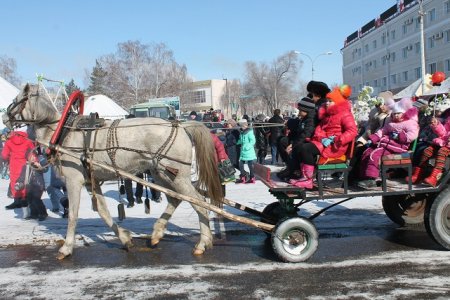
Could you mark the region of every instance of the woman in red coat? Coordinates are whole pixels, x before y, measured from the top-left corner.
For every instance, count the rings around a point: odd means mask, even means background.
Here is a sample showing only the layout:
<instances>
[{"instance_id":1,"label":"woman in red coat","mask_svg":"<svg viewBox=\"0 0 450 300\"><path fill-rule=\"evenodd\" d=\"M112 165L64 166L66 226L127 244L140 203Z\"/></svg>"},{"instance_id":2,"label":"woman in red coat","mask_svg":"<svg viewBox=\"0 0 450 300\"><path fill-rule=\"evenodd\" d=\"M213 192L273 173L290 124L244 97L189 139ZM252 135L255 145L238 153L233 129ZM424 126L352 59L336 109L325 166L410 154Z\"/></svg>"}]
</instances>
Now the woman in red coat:
<instances>
[{"instance_id":1,"label":"woman in red coat","mask_svg":"<svg viewBox=\"0 0 450 300\"><path fill-rule=\"evenodd\" d=\"M5 207L7 209L11 209L28 206L25 200L26 193L25 189L19 191L14 189L15 185L23 167L26 163L26 154L28 150L34 148L34 144L29 140L26 132L20 131L15 131L11 133L10 138L5 142L4 147L2 151L2 157L5 161L9 161L10 175L10 187L14 201L13 203Z\"/></svg>"},{"instance_id":2,"label":"woman in red coat","mask_svg":"<svg viewBox=\"0 0 450 300\"><path fill-rule=\"evenodd\" d=\"M340 93L339 88L335 88L334 90L326 95L327 101L318 111L319 123L316 128L310 143L306 143L301 147L299 156L300 166L303 176L300 180L291 180L290 183L300 188L312 189L313 185L313 177L317 156L320 155L325 158L336 158L340 157L346 153L348 148L357 135L357 127L351 109L351 103Z\"/></svg>"}]
</instances>

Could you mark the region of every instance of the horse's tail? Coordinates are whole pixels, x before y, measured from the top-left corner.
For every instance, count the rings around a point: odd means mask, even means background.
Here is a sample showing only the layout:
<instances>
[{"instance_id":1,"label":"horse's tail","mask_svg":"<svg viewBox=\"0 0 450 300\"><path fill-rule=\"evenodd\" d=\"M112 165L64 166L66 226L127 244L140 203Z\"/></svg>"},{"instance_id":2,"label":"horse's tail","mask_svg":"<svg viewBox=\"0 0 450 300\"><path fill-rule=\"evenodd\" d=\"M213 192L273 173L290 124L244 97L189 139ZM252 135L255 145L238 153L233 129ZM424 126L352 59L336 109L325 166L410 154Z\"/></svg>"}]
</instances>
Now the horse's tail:
<instances>
[{"instance_id":1,"label":"horse's tail","mask_svg":"<svg viewBox=\"0 0 450 300\"><path fill-rule=\"evenodd\" d=\"M206 189L207 192L212 204L219 207L222 207L223 199L224 196L222 190L216 158L216 153L209 129L204 124L194 121L184 123L184 128L190 136L195 148L197 166L199 174L199 178L198 182L199 184L198 188L202 189Z\"/></svg>"}]
</instances>

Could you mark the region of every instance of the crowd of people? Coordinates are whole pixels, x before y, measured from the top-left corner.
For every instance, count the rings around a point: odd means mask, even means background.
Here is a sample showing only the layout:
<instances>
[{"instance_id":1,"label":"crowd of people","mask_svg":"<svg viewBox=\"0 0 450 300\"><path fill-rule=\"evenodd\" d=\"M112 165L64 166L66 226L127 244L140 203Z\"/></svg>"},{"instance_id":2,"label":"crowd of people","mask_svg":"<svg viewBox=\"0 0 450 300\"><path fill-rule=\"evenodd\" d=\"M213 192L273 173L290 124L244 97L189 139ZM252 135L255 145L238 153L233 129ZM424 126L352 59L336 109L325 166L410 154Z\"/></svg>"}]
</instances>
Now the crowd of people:
<instances>
[{"instance_id":1,"label":"crowd of people","mask_svg":"<svg viewBox=\"0 0 450 300\"><path fill-rule=\"evenodd\" d=\"M263 113L251 118L245 115L239 120L234 119L226 120L223 140L224 148L232 164L239 172L235 183L255 183L254 164L286 165L284 169L276 174L280 179L300 188L313 189L317 165L337 160L345 161L349 152L354 153L349 163L352 168L349 177L351 183L363 189L372 188L380 185L380 163L383 156L406 153L414 149L412 183L422 182L432 186L437 185L445 167L446 159L450 154L450 112L448 104L436 104L432 115L425 113L429 102L422 99L404 98L396 102L391 91L382 92L378 95L366 121L355 120L352 104L348 91L343 91L339 86L331 90L324 82L312 81L307 84L307 96L298 101L297 106L298 112L286 120L279 109L274 109L272 117L268 118ZM437 158L431 172L428 167L430 158ZM398 175L390 172L390 176L400 176L407 180L406 174L398 171ZM194 120L197 115L193 111L191 115ZM265 162L270 152L269 162Z\"/></svg>"}]
</instances>

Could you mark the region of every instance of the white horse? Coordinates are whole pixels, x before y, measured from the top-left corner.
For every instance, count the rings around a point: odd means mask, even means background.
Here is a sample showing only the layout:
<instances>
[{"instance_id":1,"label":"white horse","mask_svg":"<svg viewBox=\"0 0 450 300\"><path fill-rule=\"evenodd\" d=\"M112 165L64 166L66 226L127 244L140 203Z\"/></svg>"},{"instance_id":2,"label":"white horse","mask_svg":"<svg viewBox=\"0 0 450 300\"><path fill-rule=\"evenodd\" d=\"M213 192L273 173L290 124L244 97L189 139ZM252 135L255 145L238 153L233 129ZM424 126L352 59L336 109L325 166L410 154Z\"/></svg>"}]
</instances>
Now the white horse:
<instances>
[{"instance_id":1,"label":"white horse","mask_svg":"<svg viewBox=\"0 0 450 300\"><path fill-rule=\"evenodd\" d=\"M177 123L155 118L134 118L119 121L119 123L107 120L105 125L92 132L90 142L85 142L86 130L82 130L71 128L60 145L66 149L82 154L86 151L85 143L90 144L87 152L93 160L136 174L149 169L157 184L175 191L199 199L203 198L196 188L206 188L212 204L222 206L223 196L215 159L215 150L209 131L202 123L196 122ZM118 226L113 220L107 208L99 182L117 178L117 174L94 166L91 171L87 170L81 160L65 154L58 153L62 174L66 180L69 202L69 213L67 233L64 245L59 250L58 259L72 255L79 208L81 188L84 184L88 191L96 197L98 213L110 228L115 232L122 244L128 248L132 246L130 231ZM27 84L9 107L3 118L4 124L9 128L21 124L31 124L35 127L37 139L43 141L50 141L61 115L56 109L49 98L40 93L38 86ZM200 239L192 251L196 255L203 254L205 250L212 247L212 236L209 225L208 210L192 205L198 215L200 226ZM154 225L151 240L152 245L158 244L164 234L168 221L181 201L168 196L168 204L165 211ZM191 182L192 145L194 146L199 174L199 187L194 187Z\"/></svg>"}]
</instances>

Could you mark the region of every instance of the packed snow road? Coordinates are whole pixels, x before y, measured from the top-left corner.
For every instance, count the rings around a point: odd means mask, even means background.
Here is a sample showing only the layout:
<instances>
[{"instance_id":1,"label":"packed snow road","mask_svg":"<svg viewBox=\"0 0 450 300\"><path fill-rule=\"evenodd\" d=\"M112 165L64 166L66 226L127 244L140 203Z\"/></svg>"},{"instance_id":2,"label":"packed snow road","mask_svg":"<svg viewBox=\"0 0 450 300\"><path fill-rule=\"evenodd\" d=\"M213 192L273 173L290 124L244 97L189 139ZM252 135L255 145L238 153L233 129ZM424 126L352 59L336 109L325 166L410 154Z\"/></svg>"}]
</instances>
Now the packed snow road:
<instances>
[{"instance_id":1,"label":"packed snow road","mask_svg":"<svg viewBox=\"0 0 450 300\"><path fill-rule=\"evenodd\" d=\"M408 298L430 299L450 297L450 252L441 250L421 228L399 229L384 215L379 198L356 199L337 206L315 220L320 236L318 250L308 262L296 264L280 263L274 255L265 233L238 223L222 220L211 213L211 224L215 237L214 247L199 258L190 254L198 238L198 224L196 214L186 202L179 206L168 227L168 233L157 247L150 248L148 238L153 224L165 207L165 202L152 204L151 215L145 215L143 205L138 205L126 211L127 217L120 224L133 232L135 246L129 253L122 249L118 240L92 209L89 195L83 191L77 234L77 243L72 256L62 261L55 260L59 245L65 234L66 220L51 212L46 221L22 220L20 210L12 211L0 210L0 298L28 299L32 298L55 299L129 298L136 299L159 298L308 298L312 299L331 298L361 298L371 299ZM260 210L275 200L258 180L256 184L227 185L227 198ZM104 186L112 215L117 218L117 182L107 182ZM316 201L303 206L302 214L314 213L333 201ZM0 181L0 193L6 194L7 181ZM228 207L231 213L244 213ZM5 206L11 200L4 197Z\"/></svg>"}]
</instances>

